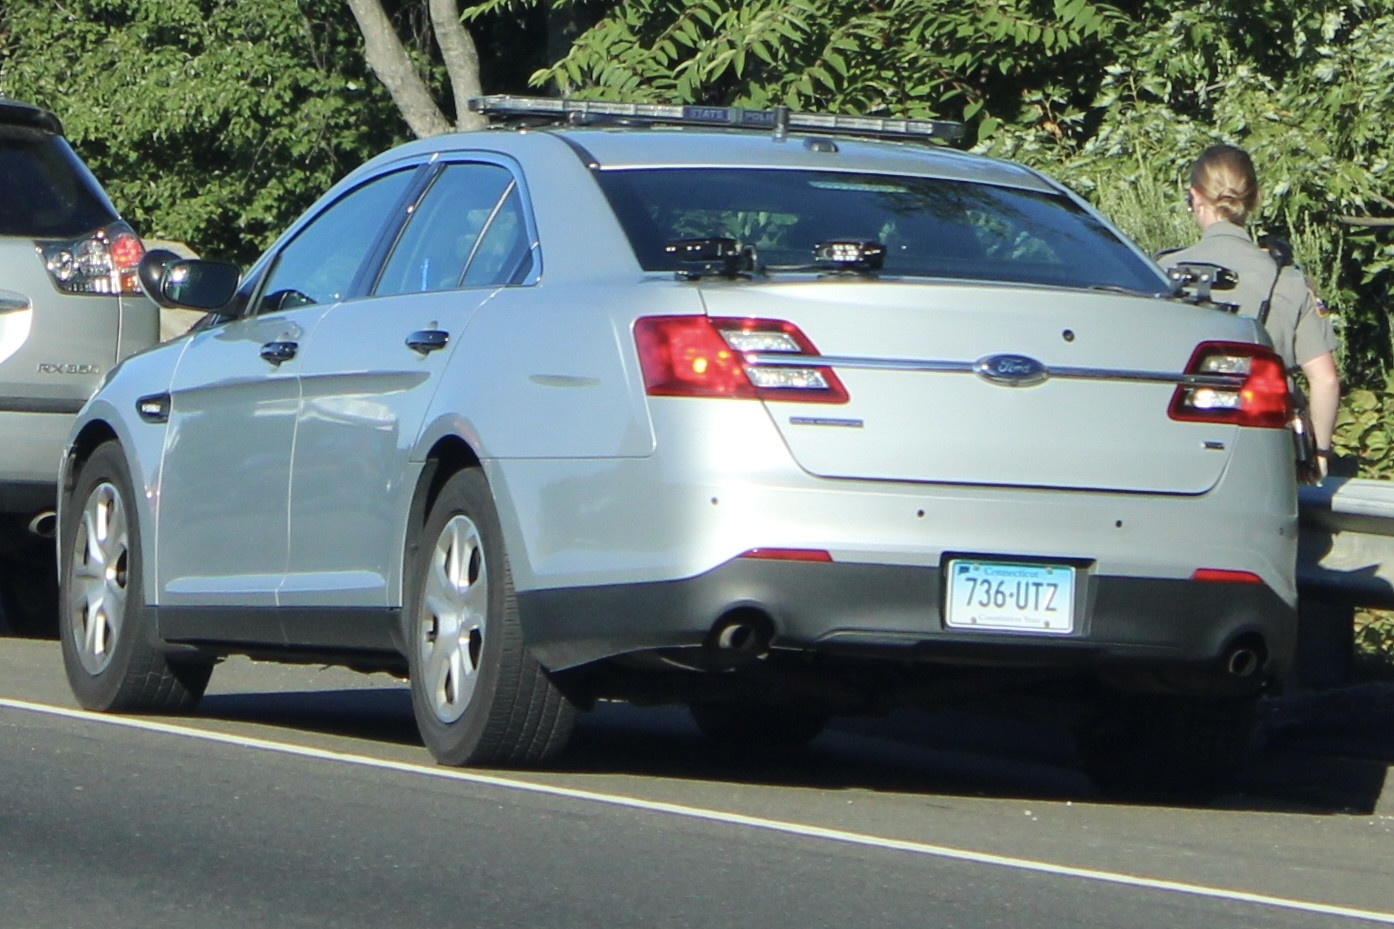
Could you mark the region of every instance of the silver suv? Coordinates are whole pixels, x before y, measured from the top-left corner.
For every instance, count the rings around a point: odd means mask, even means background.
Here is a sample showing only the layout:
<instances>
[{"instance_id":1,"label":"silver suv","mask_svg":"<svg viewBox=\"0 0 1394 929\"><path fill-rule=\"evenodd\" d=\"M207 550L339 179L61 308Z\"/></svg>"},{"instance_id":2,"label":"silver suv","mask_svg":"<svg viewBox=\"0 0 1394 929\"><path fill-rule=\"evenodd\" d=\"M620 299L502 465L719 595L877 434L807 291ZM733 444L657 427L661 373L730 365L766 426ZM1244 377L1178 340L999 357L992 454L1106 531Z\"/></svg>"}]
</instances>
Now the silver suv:
<instances>
[{"instance_id":1,"label":"silver suv","mask_svg":"<svg viewBox=\"0 0 1394 929\"><path fill-rule=\"evenodd\" d=\"M74 416L117 360L158 340L158 308L141 294L135 271L144 250L141 240L120 217L99 184L65 140L59 119L47 110L0 97L0 436L0 559L0 630L33 633L53 627L55 599L51 546L59 459Z\"/></svg>"}]
</instances>

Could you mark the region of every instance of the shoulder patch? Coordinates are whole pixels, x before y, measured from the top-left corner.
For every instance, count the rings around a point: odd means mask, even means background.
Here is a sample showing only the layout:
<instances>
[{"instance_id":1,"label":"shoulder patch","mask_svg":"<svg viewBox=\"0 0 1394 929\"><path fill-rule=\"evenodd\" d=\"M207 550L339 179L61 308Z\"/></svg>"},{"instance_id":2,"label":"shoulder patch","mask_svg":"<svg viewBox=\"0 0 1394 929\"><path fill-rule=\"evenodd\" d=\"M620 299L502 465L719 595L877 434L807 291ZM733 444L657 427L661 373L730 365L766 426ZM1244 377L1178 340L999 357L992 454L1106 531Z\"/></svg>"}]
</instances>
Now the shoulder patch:
<instances>
[{"instance_id":1,"label":"shoulder patch","mask_svg":"<svg viewBox=\"0 0 1394 929\"><path fill-rule=\"evenodd\" d=\"M1313 307L1318 316L1323 317L1327 317L1330 311L1326 304L1309 284L1307 288Z\"/></svg>"}]
</instances>

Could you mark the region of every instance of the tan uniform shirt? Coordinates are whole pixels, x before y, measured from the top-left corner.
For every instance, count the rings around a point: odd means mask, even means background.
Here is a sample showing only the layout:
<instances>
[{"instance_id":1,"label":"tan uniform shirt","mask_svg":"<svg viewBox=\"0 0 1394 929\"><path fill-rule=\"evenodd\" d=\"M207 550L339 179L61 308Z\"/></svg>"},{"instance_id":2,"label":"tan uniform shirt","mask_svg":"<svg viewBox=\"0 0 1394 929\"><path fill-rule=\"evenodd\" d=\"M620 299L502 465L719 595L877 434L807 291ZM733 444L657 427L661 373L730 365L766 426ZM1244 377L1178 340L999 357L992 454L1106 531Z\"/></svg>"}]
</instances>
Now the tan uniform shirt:
<instances>
[{"instance_id":1,"label":"tan uniform shirt","mask_svg":"<svg viewBox=\"0 0 1394 929\"><path fill-rule=\"evenodd\" d=\"M1239 281L1232 290L1212 292L1216 301L1239 304L1239 314L1256 317L1274 282L1277 265L1267 253L1253 242L1244 228L1226 221L1218 221L1207 227L1197 245L1159 256L1162 267L1171 268L1183 261L1201 261L1217 264L1235 272ZM1289 367L1294 368L1337 348L1337 341L1329 319L1301 271L1292 266L1283 269L1274 290L1266 327L1275 349Z\"/></svg>"}]
</instances>

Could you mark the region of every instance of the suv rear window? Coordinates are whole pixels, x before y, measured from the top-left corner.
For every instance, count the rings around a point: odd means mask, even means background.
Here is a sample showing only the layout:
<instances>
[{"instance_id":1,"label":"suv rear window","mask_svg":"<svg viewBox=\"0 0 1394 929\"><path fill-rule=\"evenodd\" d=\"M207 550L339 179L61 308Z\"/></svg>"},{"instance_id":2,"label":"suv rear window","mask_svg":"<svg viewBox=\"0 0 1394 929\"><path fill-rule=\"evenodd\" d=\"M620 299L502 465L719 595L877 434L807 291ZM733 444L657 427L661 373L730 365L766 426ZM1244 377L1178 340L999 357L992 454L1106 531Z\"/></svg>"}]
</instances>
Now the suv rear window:
<instances>
[{"instance_id":1,"label":"suv rear window","mask_svg":"<svg viewBox=\"0 0 1394 929\"><path fill-rule=\"evenodd\" d=\"M1152 294L1166 289L1156 269L1124 244L1113 232L1069 199L1060 195L937 178L781 169L665 168L657 169L613 169L599 173L599 181L645 270L676 270L681 266L662 250L665 243L684 238L729 237L754 247L765 266L808 265L816 243L831 240L877 241L887 246L883 274L1084 287L1112 287Z\"/></svg>"},{"instance_id":2,"label":"suv rear window","mask_svg":"<svg viewBox=\"0 0 1394 929\"><path fill-rule=\"evenodd\" d=\"M98 183L63 138L44 131L0 124L0 236L20 236L38 238L64 238L82 235L115 220L117 215Z\"/></svg>"}]
</instances>

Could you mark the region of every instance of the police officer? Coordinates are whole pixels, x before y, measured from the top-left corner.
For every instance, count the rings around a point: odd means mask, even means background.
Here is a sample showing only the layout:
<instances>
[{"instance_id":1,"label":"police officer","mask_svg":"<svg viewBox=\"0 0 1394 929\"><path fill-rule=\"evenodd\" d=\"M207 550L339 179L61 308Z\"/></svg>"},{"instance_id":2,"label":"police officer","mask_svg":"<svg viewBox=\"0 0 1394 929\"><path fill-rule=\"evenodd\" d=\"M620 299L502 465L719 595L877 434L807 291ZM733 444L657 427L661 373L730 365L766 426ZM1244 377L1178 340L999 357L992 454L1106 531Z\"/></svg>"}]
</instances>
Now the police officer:
<instances>
[{"instance_id":1,"label":"police officer","mask_svg":"<svg viewBox=\"0 0 1394 929\"><path fill-rule=\"evenodd\" d=\"M1251 157L1243 150L1226 144L1207 147L1192 167L1187 203L1203 233L1198 244L1158 256L1164 267L1170 268L1184 261L1210 262L1230 269L1239 279L1233 290L1225 293L1225 301L1237 303L1241 314L1258 317L1266 312L1265 325L1274 347L1291 371L1300 368L1307 379L1309 412L1321 475L1326 473L1341 386L1334 358L1337 342L1325 308L1300 270L1290 265L1282 268L1269 253L1253 242L1244 225L1259 203L1259 185Z\"/></svg>"}]
</instances>

